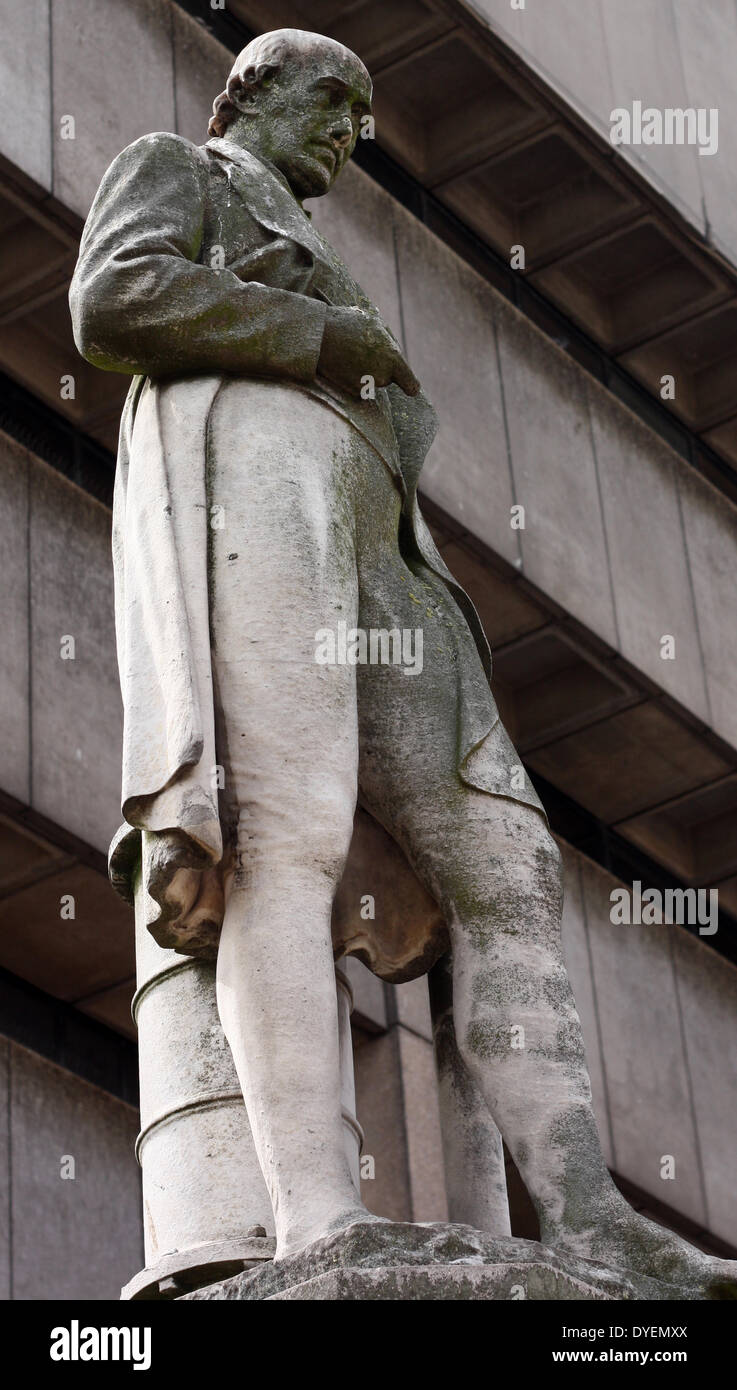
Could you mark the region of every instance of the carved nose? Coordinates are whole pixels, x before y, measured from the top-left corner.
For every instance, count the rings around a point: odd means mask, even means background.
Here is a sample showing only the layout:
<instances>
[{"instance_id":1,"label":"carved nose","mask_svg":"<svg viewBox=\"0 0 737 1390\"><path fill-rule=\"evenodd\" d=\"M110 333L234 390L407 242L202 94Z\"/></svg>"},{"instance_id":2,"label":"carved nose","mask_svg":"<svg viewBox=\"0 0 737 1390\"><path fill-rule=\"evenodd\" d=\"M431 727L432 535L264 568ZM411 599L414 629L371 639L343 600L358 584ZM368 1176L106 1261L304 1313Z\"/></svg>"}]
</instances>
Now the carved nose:
<instances>
[{"instance_id":1,"label":"carved nose","mask_svg":"<svg viewBox=\"0 0 737 1390\"><path fill-rule=\"evenodd\" d=\"M353 133L353 129L352 124L349 118L345 117L331 127L330 133L330 137L334 144L341 148L345 148L350 144Z\"/></svg>"}]
</instances>

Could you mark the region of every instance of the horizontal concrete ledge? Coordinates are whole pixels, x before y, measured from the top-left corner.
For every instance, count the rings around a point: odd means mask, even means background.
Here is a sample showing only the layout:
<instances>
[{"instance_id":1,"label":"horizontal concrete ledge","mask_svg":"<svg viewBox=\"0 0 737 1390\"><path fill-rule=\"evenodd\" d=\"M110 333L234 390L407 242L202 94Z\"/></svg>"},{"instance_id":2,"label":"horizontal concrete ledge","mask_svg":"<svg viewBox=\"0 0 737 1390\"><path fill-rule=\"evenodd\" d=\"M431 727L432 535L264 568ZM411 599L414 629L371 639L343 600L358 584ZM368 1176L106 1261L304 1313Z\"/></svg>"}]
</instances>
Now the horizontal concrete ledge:
<instances>
[{"instance_id":1,"label":"horizontal concrete ledge","mask_svg":"<svg viewBox=\"0 0 737 1390\"><path fill-rule=\"evenodd\" d=\"M6 792L0 788L0 816L4 815L26 828L33 835L38 836L52 844L56 849L66 853L75 861L107 876L107 858L102 852L67 829Z\"/></svg>"}]
</instances>

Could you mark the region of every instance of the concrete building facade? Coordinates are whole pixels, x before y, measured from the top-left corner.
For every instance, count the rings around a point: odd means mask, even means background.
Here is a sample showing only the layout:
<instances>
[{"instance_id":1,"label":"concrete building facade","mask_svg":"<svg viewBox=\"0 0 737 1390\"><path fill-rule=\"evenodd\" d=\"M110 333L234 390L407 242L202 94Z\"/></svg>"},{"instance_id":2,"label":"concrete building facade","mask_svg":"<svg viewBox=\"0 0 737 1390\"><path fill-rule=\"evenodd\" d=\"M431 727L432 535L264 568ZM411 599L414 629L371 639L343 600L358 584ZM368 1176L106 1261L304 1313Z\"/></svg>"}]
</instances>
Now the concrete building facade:
<instances>
[{"instance_id":1,"label":"concrete building facade","mask_svg":"<svg viewBox=\"0 0 737 1390\"><path fill-rule=\"evenodd\" d=\"M74 351L66 297L81 227L103 172L120 148L150 130L173 130L200 144L235 51L255 32L288 24L332 34L362 55L376 80L376 131L315 217L395 331L439 414L441 429L423 474L423 501L442 555L476 602L494 653L494 690L503 717L548 812L566 864L565 952L584 1029L601 1136L611 1170L635 1204L717 1252L737 1248L732 1176L737 1137L737 639L733 598L737 551L737 158L737 112L730 79L737 54L737 5L731 0L595 0L591 3L428 0L351 4L191 0L0 0L5 45L0 60L0 555L4 585L0 726L0 1067L1 1105L0 1298L113 1297L143 1263L136 1116L133 917L107 884L104 856L119 819L121 715L113 626L110 509L117 423L127 380L92 370ZM369 1208L391 1217L421 1221L448 1217L426 979L389 988L352 960L354 1059ZM719 149L703 157L695 144L612 146L609 115L638 101L645 107L719 110ZM719 918L668 925L614 922L611 894L634 886L718 891ZM531 1206L511 1165L508 1175L514 1231L535 1234Z\"/></svg>"}]
</instances>

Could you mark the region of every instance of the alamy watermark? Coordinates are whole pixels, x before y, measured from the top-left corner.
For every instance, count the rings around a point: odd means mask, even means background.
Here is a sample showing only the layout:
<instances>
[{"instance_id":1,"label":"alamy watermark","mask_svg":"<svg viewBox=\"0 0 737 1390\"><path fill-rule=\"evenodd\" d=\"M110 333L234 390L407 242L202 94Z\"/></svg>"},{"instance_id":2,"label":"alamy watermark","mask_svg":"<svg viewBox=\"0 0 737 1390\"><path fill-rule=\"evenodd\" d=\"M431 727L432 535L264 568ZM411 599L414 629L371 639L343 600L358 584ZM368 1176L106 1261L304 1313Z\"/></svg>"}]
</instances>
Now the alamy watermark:
<instances>
[{"instance_id":1,"label":"alamy watermark","mask_svg":"<svg viewBox=\"0 0 737 1390\"><path fill-rule=\"evenodd\" d=\"M148 1370L151 1366L151 1328L138 1326L102 1327L80 1325L79 1319L71 1319L69 1326L60 1325L53 1328L50 1334L51 1342L49 1353L51 1360L57 1362L122 1361L133 1362L133 1371Z\"/></svg>"},{"instance_id":2,"label":"alamy watermark","mask_svg":"<svg viewBox=\"0 0 737 1390\"><path fill-rule=\"evenodd\" d=\"M623 886L610 891L610 921L615 925L699 925L699 935L709 936L715 934L718 928L718 889L688 889L676 888L663 890L650 888L643 891L641 881L634 880L631 892Z\"/></svg>"},{"instance_id":3,"label":"alamy watermark","mask_svg":"<svg viewBox=\"0 0 737 1390\"><path fill-rule=\"evenodd\" d=\"M699 156L711 156L718 152L719 108L664 108L643 107L642 101L633 101L631 110L624 108L615 108L610 115L610 142L614 145L699 145Z\"/></svg>"},{"instance_id":4,"label":"alamy watermark","mask_svg":"<svg viewBox=\"0 0 737 1390\"><path fill-rule=\"evenodd\" d=\"M370 664L402 666L406 675L419 675L423 668L423 632L422 628L408 629L376 629L348 628L346 622L340 621L335 629L323 628L315 633L315 661L322 665L345 665L352 666Z\"/></svg>"}]
</instances>

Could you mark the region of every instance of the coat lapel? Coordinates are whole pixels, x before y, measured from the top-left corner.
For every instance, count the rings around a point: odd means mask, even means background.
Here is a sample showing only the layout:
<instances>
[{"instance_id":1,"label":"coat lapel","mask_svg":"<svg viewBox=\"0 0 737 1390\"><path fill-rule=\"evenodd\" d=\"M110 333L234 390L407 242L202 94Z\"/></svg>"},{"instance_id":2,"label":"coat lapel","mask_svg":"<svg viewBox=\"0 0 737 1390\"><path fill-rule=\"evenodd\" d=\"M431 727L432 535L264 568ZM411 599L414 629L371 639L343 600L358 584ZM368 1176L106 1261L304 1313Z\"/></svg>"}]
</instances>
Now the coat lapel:
<instances>
[{"instance_id":1,"label":"coat lapel","mask_svg":"<svg viewBox=\"0 0 737 1390\"><path fill-rule=\"evenodd\" d=\"M311 256L334 270L335 266L327 246L311 224L308 216L302 209L286 184L279 175L245 149L226 139L215 137L207 142L205 147L216 157L229 165L231 182L238 192L251 215L266 229L296 242L306 249Z\"/></svg>"}]
</instances>

